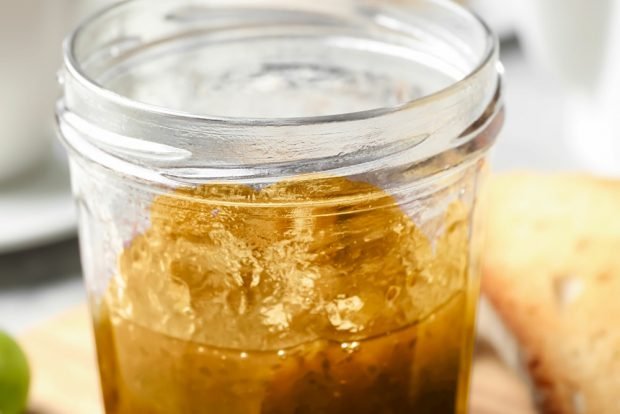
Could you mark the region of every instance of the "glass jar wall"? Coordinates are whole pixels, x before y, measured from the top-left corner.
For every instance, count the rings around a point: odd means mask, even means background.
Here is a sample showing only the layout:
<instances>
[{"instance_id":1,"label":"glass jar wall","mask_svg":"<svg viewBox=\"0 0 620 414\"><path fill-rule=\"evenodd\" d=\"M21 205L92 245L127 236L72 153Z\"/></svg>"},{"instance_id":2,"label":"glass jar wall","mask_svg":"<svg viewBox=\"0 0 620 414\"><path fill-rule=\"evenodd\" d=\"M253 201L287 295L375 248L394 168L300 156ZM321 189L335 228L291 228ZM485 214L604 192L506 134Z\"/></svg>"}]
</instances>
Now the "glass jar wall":
<instances>
[{"instance_id":1,"label":"glass jar wall","mask_svg":"<svg viewBox=\"0 0 620 414\"><path fill-rule=\"evenodd\" d=\"M104 10L84 23L67 41L63 75L64 95L57 108L60 135L70 152L74 190L79 208L84 271L91 302L106 413L465 413L478 286L479 194L486 171L486 155L502 124L501 86L497 69L497 44L484 23L450 1L247 1L237 0L165 1L131 0Z\"/></svg>"}]
</instances>

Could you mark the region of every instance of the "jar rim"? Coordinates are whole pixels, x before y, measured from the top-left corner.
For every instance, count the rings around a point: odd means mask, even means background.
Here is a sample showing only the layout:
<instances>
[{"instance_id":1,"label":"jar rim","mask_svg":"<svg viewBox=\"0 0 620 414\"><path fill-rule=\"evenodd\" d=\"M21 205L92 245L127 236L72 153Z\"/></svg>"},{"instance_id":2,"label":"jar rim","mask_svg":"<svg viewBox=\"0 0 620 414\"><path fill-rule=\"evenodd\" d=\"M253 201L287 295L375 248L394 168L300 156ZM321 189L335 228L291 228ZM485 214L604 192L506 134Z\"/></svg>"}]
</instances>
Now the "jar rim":
<instances>
[{"instance_id":1,"label":"jar rim","mask_svg":"<svg viewBox=\"0 0 620 414\"><path fill-rule=\"evenodd\" d=\"M92 24L101 18L129 4L139 2L143 0L123 0L123 1L104 7L77 26L69 35L63 44L64 64L66 72L86 91L113 104L133 112L165 117L178 122L197 122L238 127L276 127L330 124L366 120L404 112L420 107L449 95L483 71L497 56L499 44L498 39L488 24L476 13L450 0L423 0L424 2L451 9L454 13L460 13L471 18L484 32L485 49L472 69L463 77L438 90L400 104L357 111L315 116L285 117L257 118L252 117L222 116L195 113L168 108L139 101L123 95L99 84L87 74L75 53L76 43L84 31Z\"/></svg>"},{"instance_id":2,"label":"jar rim","mask_svg":"<svg viewBox=\"0 0 620 414\"><path fill-rule=\"evenodd\" d=\"M411 9L400 0L304 0L291 6L289 0L160 0L153 5L151 0L126 0L121 3L105 8L82 23L65 43L64 96L59 100L56 112L60 138L72 153L123 174L166 183L199 183L220 180L243 182L269 182L277 178L316 173L343 176L362 175L388 168L409 168L450 152L450 166L439 161L438 167L449 169L488 150L495 140L478 139L487 125L500 114L503 106L499 42L486 23L476 15L450 0L412 0ZM200 48L204 43L203 34L218 34L206 40L228 39L239 28L264 28L297 30L297 22L319 31L319 36L344 33L344 48L366 52L366 44L345 43L357 39L377 41L372 47L387 45L387 50L375 49L389 57L409 59L416 65L419 56L430 59L428 68L443 77L421 97L398 105L340 114L290 118L239 118L197 114L174 110L167 100L167 91L150 91L163 97L164 107L138 101L132 93L116 93L107 81L125 73L137 63L168 55L169 50L179 51L177 40L194 39ZM411 79L418 80L415 66L405 67L391 79L405 79L413 68ZM156 53L143 55L149 48Z\"/></svg>"}]
</instances>

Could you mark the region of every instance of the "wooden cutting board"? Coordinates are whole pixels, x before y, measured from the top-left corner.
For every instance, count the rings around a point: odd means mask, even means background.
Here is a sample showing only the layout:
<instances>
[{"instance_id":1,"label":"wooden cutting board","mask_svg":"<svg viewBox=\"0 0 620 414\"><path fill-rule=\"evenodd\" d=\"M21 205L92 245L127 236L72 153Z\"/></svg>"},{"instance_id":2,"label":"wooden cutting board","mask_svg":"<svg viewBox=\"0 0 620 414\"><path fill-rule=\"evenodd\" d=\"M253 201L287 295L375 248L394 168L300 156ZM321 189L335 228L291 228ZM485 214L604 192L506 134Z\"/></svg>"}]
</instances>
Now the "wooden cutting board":
<instances>
[{"instance_id":1,"label":"wooden cutting board","mask_svg":"<svg viewBox=\"0 0 620 414\"><path fill-rule=\"evenodd\" d=\"M56 318L23 336L20 341L28 354L32 371L32 387L29 414L102 414L103 410L99 393L95 355L89 316L84 306ZM471 414L534 414L527 387L490 352L482 351L476 357L472 391Z\"/></svg>"}]
</instances>

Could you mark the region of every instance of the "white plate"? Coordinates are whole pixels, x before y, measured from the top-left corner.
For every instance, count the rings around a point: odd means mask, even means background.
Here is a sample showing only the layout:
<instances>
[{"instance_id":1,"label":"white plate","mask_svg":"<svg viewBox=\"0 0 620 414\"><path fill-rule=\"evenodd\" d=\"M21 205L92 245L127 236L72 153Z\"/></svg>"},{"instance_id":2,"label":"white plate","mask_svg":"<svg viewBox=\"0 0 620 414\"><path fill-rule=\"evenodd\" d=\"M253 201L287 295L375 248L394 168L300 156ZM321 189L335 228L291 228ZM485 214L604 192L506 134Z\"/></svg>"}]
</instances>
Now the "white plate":
<instances>
[{"instance_id":1,"label":"white plate","mask_svg":"<svg viewBox=\"0 0 620 414\"><path fill-rule=\"evenodd\" d=\"M6 183L0 183L0 254L13 252L24 249L36 247L49 243L64 240L76 234L76 218L75 209L70 188L69 174L66 160L62 155L56 153L34 171L16 180Z\"/></svg>"}]
</instances>

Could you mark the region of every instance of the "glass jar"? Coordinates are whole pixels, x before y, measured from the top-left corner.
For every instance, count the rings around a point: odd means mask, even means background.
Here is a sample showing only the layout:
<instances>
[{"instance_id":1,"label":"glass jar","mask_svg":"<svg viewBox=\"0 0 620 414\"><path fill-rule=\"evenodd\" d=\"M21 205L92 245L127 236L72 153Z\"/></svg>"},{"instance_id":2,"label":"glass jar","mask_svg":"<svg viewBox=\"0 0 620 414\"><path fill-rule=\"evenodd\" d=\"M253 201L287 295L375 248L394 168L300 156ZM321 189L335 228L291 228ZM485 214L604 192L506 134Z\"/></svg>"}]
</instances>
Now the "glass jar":
<instances>
[{"instance_id":1,"label":"glass jar","mask_svg":"<svg viewBox=\"0 0 620 414\"><path fill-rule=\"evenodd\" d=\"M70 154L74 190L80 214L80 234L84 273L92 310L106 413L465 413L478 289L479 190L485 178L487 152L502 125L502 104L496 39L478 18L450 1L192 0L130 0L101 11L75 31L65 46L64 95L57 108L60 135Z\"/></svg>"}]
</instances>

